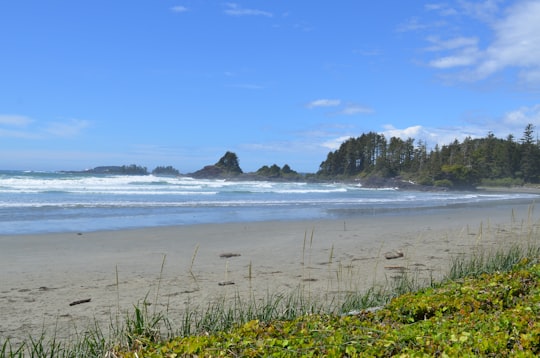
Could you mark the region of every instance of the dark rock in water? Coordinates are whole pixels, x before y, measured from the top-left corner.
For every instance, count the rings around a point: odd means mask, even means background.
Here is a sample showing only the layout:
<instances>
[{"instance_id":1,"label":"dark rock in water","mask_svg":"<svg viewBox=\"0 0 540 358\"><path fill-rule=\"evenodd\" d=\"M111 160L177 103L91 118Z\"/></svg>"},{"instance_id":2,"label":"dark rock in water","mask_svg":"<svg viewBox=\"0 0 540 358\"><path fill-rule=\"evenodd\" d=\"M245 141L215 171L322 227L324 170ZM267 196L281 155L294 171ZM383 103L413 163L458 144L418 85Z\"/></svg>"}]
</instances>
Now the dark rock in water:
<instances>
[{"instance_id":1,"label":"dark rock in water","mask_svg":"<svg viewBox=\"0 0 540 358\"><path fill-rule=\"evenodd\" d=\"M227 174L225 170L217 166L213 165L209 165L193 173L187 175L191 177L198 179L205 179L226 178Z\"/></svg>"}]
</instances>

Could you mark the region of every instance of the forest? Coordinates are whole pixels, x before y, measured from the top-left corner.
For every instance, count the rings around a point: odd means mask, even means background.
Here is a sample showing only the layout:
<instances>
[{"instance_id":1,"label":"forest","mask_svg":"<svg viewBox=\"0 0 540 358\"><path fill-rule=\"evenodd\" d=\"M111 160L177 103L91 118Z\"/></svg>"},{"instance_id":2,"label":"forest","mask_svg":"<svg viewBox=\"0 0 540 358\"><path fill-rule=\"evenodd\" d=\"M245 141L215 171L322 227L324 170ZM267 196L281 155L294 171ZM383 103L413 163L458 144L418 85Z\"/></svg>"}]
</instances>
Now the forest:
<instances>
[{"instance_id":1,"label":"forest","mask_svg":"<svg viewBox=\"0 0 540 358\"><path fill-rule=\"evenodd\" d=\"M490 131L485 138L466 138L461 142L457 140L447 145L440 146L436 145L433 149L428 150L425 142L410 138L406 140L393 136L388 140L384 135L372 132L365 133L358 137L347 140L335 151L328 153L327 158L321 163L317 174L319 178L338 179L363 178L374 176L385 178L400 177L418 184L457 188L466 188L481 185L496 185L500 186L521 185L525 183L538 183L540 179L540 145L534 134L535 128L529 123L524 130L522 137L517 140L511 135L504 139L498 138Z\"/></svg>"}]
</instances>

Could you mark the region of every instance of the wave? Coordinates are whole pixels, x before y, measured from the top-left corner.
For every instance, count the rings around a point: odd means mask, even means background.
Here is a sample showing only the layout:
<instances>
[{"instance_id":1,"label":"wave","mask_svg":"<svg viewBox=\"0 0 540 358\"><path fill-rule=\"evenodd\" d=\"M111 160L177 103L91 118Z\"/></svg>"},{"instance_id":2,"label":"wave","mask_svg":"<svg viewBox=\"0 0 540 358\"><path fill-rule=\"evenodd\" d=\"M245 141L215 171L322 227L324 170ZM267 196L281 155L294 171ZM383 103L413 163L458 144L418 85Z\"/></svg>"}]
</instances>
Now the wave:
<instances>
[{"instance_id":1,"label":"wave","mask_svg":"<svg viewBox=\"0 0 540 358\"><path fill-rule=\"evenodd\" d=\"M74 201L34 201L28 202L0 201L0 209L30 208L158 208L199 207L255 207L278 206L311 206L334 207L338 206L369 207L385 206L390 207L401 207L405 205L412 208L417 207L437 207L449 205L509 200L516 199L527 199L538 198L532 194L491 194L489 195L449 195L445 197L422 196L408 195L396 197L389 197L367 198L363 197L319 198L290 198L277 200L257 199L211 200L187 200L183 201L173 200L162 201L140 200ZM210 193L204 192L205 196Z\"/></svg>"},{"instance_id":2,"label":"wave","mask_svg":"<svg viewBox=\"0 0 540 358\"><path fill-rule=\"evenodd\" d=\"M195 179L182 177L178 178L163 178L150 175L146 176L82 176L58 175L43 177L32 175L25 176L9 176L0 178L0 193L43 193L114 194L135 195L143 193L148 194L163 195L174 194L183 195L191 193L197 195L207 192L211 194L219 193L256 193L300 194L345 192L357 188L331 184L281 183L252 181L244 182L233 182L222 180Z\"/></svg>"}]
</instances>

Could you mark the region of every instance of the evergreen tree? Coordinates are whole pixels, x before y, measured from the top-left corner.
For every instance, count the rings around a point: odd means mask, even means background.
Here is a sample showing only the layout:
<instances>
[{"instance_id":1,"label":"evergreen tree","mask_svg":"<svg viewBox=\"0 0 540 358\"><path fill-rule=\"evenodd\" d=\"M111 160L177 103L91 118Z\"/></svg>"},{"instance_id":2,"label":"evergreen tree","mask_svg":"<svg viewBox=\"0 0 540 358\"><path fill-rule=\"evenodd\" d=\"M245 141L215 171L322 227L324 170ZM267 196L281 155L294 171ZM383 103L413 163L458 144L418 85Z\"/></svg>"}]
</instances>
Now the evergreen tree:
<instances>
[{"instance_id":1,"label":"evergreen tree","mask_svg":"<svg viewBox=\"0 0 540 358\"><path fill-rule=\"evenodd\" d=\"M538 166L539 162L538 158L539 154L538 145L534 141L534 127L532 124L528 124L525 129L523 136L521 140L522 144L521 149L521 158L520 167L523 178L526 182L537 182L539 174Z\"/></svg>"},{"instance_id":2,"label":"evergreen tree","mask_svg":"<svg viewBox=\"0 0 540 358\"><path fill-rule=\"evenodd\" d=\"M227 151L224 156L219 159L219 161L214 165L220 168L229 173L239 174L243 173L243 172L239 165L239 161L237 156L234 152Z\"/></svg>"}]
</instances>

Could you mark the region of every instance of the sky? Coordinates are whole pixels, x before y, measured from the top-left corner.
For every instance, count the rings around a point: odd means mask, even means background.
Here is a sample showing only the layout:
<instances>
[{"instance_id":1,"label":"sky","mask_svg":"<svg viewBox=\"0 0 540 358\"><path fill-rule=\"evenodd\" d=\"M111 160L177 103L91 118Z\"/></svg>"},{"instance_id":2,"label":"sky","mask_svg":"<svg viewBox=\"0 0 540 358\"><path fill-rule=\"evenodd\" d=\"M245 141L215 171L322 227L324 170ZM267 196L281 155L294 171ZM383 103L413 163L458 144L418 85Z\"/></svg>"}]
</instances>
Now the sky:
<instances>
[{"instance_id":1,"label":"sky","mask_svg":"<svg viewBox=\"0 0 540 358\"><path fill-rule=\"evenodd\" d=\"M503 139L512 134L518 141L529 122L540 131L540 1L462 0L441 2L380 0L298 1L122 0L19 0L0 2L0 169L37 170L81 170L97 166L136 164L152 168L171 165L186 174L215 163L228 151L236 153L244 172L255 171L264 165L287 165L298 172L316 172L327 155L347 139L369 132L415 139L431 147L470 137L484 137L491 133Z\"/></svg>"}]
</instances>

